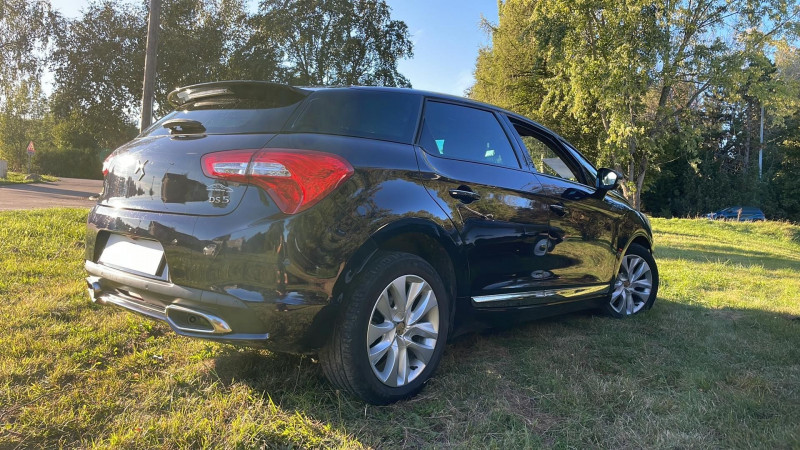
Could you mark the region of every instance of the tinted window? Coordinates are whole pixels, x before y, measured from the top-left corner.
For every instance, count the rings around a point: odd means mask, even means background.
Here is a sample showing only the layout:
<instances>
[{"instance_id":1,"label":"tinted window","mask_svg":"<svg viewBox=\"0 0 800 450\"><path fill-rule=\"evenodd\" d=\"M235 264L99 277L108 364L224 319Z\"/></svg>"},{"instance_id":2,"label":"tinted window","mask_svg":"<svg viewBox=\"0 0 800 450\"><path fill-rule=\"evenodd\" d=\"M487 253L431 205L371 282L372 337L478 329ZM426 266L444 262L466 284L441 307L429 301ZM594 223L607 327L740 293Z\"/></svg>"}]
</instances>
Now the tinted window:
<instances>
[{"instance_id":1,"label":"tinted window","mask_svg":"<svg viewBox=\"0 0 800 450\"><path fill-rule=\"evenodd\" d=\"M562 144L570 150L574 158L578 160L579 164L583 167L584 174L586 177L586 184L594 187L597 176L597 169L577 150L570 144L562 140Z\"/></svg>"},{"instance_id":2,"label":"tinted window","mask_svg":"<svg viewBox=\"0 0 800 450\"><path fill-rule=\"evenodd\" d=\"M420 96L396 92L365 91L353 89L343 90L321 90L314 93L309 99L307 105L289 129L294 132L308 132L352 136L408 143L412 142L422 100Z\"/></svg>"},{"instance_id":3,"label":"tinted window","mask_svg":"<svg viewBox=\"0 0 800 450\"><path fill-rule=\"evenodd\" d=\"M428 153L457 159L481 162L519 168L519 163L505 133L496 118L491 112L463 106L434 102L428 102L426 106L424 123L420 139L420 144Z\"/></svg>"},{"instance_id":4,"label":"tinted window","mask_svg":"<svg viewBox=\"0 0 800 450\"><path fill-rule=\"evenodd\" d=\"M560 150L540 138L538 133L523 126L515 123L514 126L526 148L530 156L536 171L541 173L574 181L580 181L576 171L568 158L563 157Z\"/></svg>"}]
</instances>

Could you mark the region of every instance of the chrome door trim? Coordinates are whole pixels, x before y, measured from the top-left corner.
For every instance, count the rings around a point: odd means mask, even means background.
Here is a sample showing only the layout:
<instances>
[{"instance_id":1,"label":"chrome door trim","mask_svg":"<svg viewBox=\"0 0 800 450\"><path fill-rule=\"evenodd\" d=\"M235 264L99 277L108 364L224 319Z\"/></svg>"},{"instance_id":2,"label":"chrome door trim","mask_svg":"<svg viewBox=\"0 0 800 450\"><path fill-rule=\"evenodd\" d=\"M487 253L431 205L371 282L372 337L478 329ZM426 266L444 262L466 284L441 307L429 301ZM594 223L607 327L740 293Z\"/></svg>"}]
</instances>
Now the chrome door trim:
<instances>
[{"instance_id":1,"label":"chrome door trim","mask_svg":"<svg viewBox=\"0 0 800 450\"><path fill-rule=\"evenodd\" d=\"M530 304L549 303L551 299L553 301L568 299L574 299L607 293L610 288L609 284L574 287L569 288L553 289L488 295L472 297L472 301L475 306L512 306L512 305L498 305L498 303L512 303L516 306L523 306ZM549 299L544 302L530 302L535 299Z\"/></svg>"}]
</instances>

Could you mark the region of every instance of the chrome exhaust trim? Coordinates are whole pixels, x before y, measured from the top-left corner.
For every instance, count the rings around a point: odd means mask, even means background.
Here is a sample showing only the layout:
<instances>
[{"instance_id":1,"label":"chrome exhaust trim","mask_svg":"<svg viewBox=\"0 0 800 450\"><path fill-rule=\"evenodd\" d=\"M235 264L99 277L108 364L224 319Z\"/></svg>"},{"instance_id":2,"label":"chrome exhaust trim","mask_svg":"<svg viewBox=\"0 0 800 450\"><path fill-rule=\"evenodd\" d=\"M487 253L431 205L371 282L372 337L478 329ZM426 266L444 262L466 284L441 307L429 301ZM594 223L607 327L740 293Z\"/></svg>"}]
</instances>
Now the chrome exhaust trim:
<instances>
[{"instance_id":1,"label":"chrome exhaust trim","mask_svg":"<svg viewBox=\"0 0 800 450\"><path fill-rule=\"evenodd\" d=\"M87 286L87 290L90 298L92 302L97 303L105 303L100 297L102 290L100 283L99 284L100 278L98 277L91 276L86 278Z\"/></svg>"},{"instance_id":2,"label":"chrome exhaust trim","mask_svg":"<svg viewBox=\"0 0 800 450\"><path fill-rule=\"evenodd\" d=\"M88 294L92 302L99 304L113 304L153 318L165 321L179 334L185 333L194 334L219 335L232 333L232 329L224 319L212 314L198 311L187 307L174 304L164 307L146 302L133 293L111 289L104 290L101 284L101 277L89 276L86 280Z\"/></svg>"},{"instance_id":3,"label":"chrome exhaust trim","mask_svg":"<svg viewBox=\"0 0 800 450\"><path fill-rule=\"evenodd\" d=\"M233 329L221 318L212 314L197 311L192 309L177 305L168 305L165 310L167 321L171 327L177 330L191 333L222 334L231 333ZM204 322L209 325L203 327Z\"/></svg>"}]
</instances>

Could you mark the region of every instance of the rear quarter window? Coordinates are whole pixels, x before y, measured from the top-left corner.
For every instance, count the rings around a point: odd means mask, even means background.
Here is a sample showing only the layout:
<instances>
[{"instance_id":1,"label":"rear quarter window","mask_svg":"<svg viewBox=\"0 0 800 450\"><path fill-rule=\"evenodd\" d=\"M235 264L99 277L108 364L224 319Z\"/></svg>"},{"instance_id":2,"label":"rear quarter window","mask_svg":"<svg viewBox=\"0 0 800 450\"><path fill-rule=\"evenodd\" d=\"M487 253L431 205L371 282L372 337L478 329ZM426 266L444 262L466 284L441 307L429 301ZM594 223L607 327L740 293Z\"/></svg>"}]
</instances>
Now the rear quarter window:
<instances>
[{"instance_id":1,"label":"rear quarter window","mask_svg":"<svg viewBox=\"0 0 800 450\"><path fill-rule=\"evenodd\" d=\"M405 143L412 143L422 101L421 96L405 94L400 92L362 91L355 89L346 89L342 90L319 90L310 97L297 118L287 130L298 133L315 133L351 136Z\"/></svg>"},{"instance_id":2,"label":"rear quarter window","mask_svg":"<svg viewBox=\"0 0 800 450\"><path fill-rule=\"evenodd\" d=\"M428 154L449 158L490 164L514 168L520 167L514 151L507 136L494 114L488 111L460 105L430 101L426 105L425 115L420 138L420 145Z\"/></svg>"}]
</instances>

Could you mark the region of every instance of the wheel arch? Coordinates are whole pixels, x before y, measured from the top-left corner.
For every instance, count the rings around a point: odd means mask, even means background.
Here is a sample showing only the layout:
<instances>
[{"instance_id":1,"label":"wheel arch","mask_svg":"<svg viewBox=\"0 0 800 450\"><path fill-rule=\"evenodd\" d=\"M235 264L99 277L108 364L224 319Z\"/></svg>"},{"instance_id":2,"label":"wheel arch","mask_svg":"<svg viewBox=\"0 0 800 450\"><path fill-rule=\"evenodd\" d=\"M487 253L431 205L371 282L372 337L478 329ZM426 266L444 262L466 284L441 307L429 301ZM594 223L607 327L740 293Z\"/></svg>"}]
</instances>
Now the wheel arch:
<instances>
[{"instance_id":1,"label":"wheel arch","mask_svg":"<svg viewBox=\"0 0 800 450\"><path fill-rule=\"evenodd\" d=\"M626 253L631 244L637 244L647 249L652 255L653 251L653 245L652 238L648 234L643 231L639 231L631 237L624 249L623 254Z\"/></svg>"},{"instance_id":2,"label":"wheel arch","mask_svg":"<svg viewBox=\"0 0 800 450\"><path fill-rule=\"evenodd\" d=\"M612 280L612 284L618 272L624 256L628 251L629 247L633 244L637 244L645 248L654 256L654 252L652 235L643 229L638 229L623 239L620 239L620 244L624 243L625 244L618 247L617 256L614 268L614 277Z\"/></svg>"},{"instance_id":3,"label":"wheel arch","mask_svg":"<svg viewBox=\"0 0 800 450\"><path fill-rule=\"evenodd\" d=\"M334 284L330 303L316 315L306 342L308 348L319 348L326 342L344 299L345 293L380 251L393 251L409 253L418 256L430 264L440 276L451 298L449 316L453 326L458 295L465 295L469 285L467 261L460 248L458 234L454 236L438 224L430 220L419 218L404 218L383 226L370 236L348 259Z\"/></svg>"}]
</instances>

